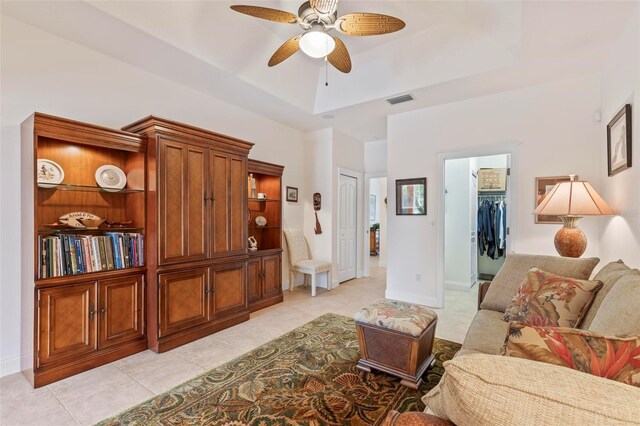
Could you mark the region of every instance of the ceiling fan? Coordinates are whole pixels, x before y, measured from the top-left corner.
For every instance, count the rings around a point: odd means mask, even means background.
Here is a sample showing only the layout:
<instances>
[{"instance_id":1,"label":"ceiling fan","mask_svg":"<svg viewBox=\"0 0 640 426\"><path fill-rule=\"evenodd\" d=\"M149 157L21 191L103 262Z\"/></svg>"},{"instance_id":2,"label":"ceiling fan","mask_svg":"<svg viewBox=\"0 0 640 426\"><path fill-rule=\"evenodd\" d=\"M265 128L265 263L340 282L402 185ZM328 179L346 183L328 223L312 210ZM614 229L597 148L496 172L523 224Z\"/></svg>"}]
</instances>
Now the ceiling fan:
<instances>
[{"instance_id":1,"label":"ceiling fan","mask_svg":"<svg viewBox=\"0 0 640 426\"><path fill-rule=\"evenodd\" d=\"M268 62L269 68L279 64L300 50L309 56L315 58L324 58L337 69L344 73L350 72L352 67L350 56L345 45L341 39L328 33L332 30L351 36L365 36L386 34L401 30L405 27L405 23L400 19L390 16L373 13L352 13L337 17L338 0L309 0L301 5L297 16L288 12L264 7L244 5L232 5L230 9L247 15L280 23L299 24L305 32L288 40L278 48Z\"/></svg>"}]
</instances>

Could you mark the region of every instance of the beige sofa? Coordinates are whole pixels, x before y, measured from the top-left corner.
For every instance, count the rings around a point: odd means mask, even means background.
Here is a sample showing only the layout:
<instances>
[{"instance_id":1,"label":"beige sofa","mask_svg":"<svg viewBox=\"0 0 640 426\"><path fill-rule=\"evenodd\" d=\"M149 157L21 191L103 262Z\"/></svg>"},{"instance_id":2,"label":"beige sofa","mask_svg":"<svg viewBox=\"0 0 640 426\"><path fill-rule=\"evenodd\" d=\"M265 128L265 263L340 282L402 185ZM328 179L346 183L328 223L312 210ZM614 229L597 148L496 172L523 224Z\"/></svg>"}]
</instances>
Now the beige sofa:
<instances>
[{"instance_id":1,"label":"beige sofa","mask_svg":"<svg viewBox=\"0 0 640 426\"><path fill-rule=\"evenodd\" d=\"M483 284L479 290L479 309L469 329L461 349L452 360L445 363L446 372L439 384L422 399L427 406L426 412L452 421L456 424L522 425L555 424L571 425L594 424L640 424L640 388L566 368L536 361L498 356L506 336L508 323L501 318L529 269L534 266L557 275L579 279L589 279L599 260L595 258L576 259L547 256L510 254L492 282ZM627 267L622 261L606 264L592 279L604 283L578 327L608 336L623 334L640 335L640 270Z\"/></svg>"}]
</instances>

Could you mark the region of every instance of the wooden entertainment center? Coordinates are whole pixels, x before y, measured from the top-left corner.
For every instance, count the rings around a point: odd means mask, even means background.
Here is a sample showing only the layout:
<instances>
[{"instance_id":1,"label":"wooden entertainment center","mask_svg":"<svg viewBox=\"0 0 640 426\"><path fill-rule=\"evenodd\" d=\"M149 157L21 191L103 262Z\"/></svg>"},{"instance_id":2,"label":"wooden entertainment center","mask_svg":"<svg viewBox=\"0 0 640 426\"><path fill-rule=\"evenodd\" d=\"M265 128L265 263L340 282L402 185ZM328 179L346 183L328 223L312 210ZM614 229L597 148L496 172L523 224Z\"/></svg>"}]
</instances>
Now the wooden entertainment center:
<instances>
[{"instance_id":1,"label":"wooden entertainment center","mask_svg":"<svg viewBox=\"0 0 640 426\"><path fill-rule=\"evenodd\" d=\"M282 301L281 264L281 178L284 167L247 159L252 143L180 123L151 116L117 130L37 113L22 123L22 224L23 257L22 316L23 320L22 353L33 353L32 361L24 360L21 366L36 388L146 349L163 352L249 319L251 312ZM126 176L126 187L117 189L96 185L96 169L106 165L121 169ZM38 160L46 160L63 170L64 181L53 184L38 184L36 177ZM58 221L68 213L94 215L109 221L96 227L70 227ZM248 173L253 173L259 190L267 199L250 198ZM250 235L257 239L259 249L249 253L247 240ZM257 225L253 211L267 220L267 225ZM95 254L104 264L93 265L93 247L84 243L95 244Z\"/></svg>"}]
</instances>

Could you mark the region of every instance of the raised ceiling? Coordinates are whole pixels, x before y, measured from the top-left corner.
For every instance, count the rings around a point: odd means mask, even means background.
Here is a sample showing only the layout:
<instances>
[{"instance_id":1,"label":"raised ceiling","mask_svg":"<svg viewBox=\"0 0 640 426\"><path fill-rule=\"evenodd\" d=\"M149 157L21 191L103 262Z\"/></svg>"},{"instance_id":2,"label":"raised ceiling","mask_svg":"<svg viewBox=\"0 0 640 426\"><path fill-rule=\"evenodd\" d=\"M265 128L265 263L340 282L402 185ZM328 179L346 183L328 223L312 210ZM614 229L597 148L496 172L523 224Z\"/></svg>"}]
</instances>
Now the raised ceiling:
<instances>
[{"instance_id":1,"label":"raised ceiling","mask_svg":"<svg viewBox=\"0 0 640 426\"><path fill-rule=\"evenodd\" d=\"M327 76L324 62L298 53L273 69L266 66L270 56L286 40L302 32L298 25L279 24L238 14L228 7L232 4L251 4L296 12L302 1L130 1L2 2L3 13L118 59L302 130L333 126L363 141L386 138L386 119L388 115L579 74L599 71L605 60L607 48L637 4L633 2L594 2L376 1L340 0L338 15L363 11L387 14L403 19L407 25L402 31L384 36L364 37L341 36L352 56L353 70L346 75L329 67ZM410 91L417 100L391 107L383 99ZM335 116L329 120L321 119L323 115Z\"/></svg>"}]
</instances>

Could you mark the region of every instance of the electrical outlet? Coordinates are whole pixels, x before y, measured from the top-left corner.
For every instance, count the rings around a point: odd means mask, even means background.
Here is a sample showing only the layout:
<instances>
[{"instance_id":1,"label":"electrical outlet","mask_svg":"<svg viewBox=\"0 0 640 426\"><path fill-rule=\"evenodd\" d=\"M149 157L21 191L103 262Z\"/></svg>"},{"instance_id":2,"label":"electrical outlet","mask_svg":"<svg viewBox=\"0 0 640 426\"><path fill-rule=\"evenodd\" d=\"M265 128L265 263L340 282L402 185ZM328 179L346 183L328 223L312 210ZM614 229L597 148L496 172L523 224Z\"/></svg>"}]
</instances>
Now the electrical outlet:
<instances>
[{"instance_id":1,"label":"electrical outlet","mask_svg":"<svg viewBox=\"0 0 640 426\"><path fill-rule=\"evenodd\" d=\"M416 273L416 281L421 281L421 273Z\"/></svg>"}]
</instances>

